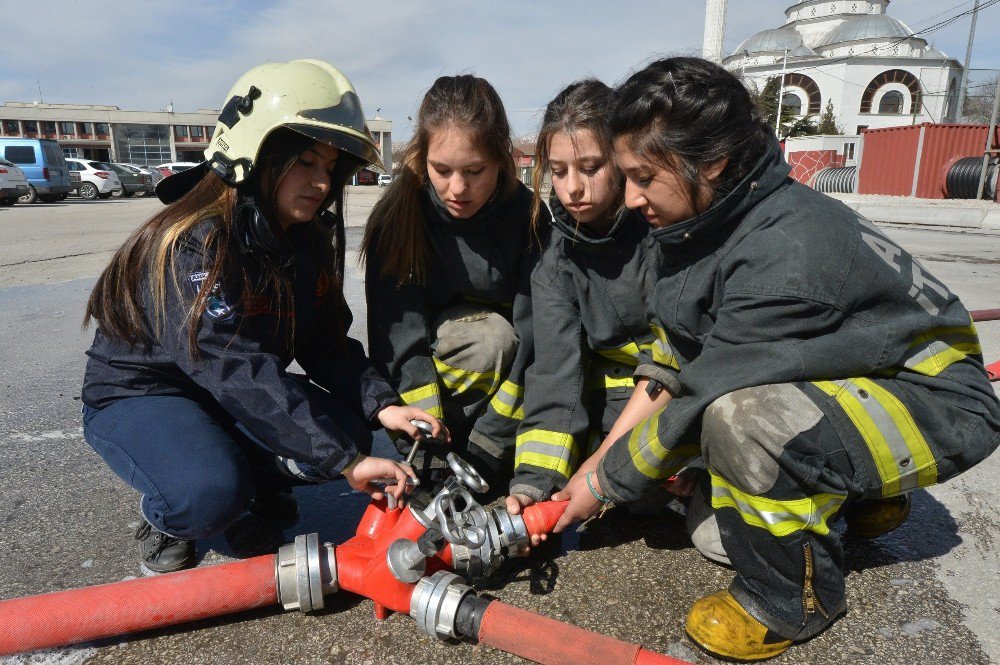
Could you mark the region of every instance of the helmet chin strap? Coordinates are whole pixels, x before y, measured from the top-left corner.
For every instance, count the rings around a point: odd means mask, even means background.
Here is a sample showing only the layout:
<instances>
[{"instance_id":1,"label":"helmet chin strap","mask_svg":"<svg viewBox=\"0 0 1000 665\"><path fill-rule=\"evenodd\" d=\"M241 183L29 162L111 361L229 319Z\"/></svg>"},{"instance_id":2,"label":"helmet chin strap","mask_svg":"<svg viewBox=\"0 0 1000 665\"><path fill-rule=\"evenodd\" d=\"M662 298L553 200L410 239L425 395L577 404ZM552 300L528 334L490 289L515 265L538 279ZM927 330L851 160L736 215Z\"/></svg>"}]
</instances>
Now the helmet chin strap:
<instances>
[{"instance_id":1,"label":"helmet chin strap","mask_svg":"<svg viewBox=\"0 0 1000 665\"><path fill-rule=\"evenodd\" d=\"M275 232L255 196L249 193L241 186L238 190L237 203L233 212L233 223L243 251L250 256L260 261L283 267L290 266L294 250L290 242Z\"/></svg>"}]
</instances>

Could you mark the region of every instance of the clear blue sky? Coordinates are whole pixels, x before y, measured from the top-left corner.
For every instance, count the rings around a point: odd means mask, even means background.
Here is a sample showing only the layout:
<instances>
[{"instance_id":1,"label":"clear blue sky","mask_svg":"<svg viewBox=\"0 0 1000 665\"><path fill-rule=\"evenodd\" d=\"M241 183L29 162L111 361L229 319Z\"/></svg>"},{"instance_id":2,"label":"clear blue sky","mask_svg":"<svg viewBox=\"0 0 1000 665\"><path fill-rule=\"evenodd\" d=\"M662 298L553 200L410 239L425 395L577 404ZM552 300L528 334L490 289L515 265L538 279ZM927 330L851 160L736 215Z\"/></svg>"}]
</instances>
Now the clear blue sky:
<instances>
[{"instance_id":1,"label":"clear blue sky","mask_svg":"<svg viewBox=\"0 0 1000 665\"><path fill-rule=\"evenodd\" d=\"M307 57L326 59L344 70L355 84L370 118L379 107L382 116L394 121L396 139L407 138L412 130L405 116L413 114L421 96L437 75L470 71L490 79L503 97L517 135L533 133L541 108L565 84L590 74L614 84L636 67L658 55L701 54L705 3L699 0L567 0L562 2L426 0L367 2L333 0L161 1L3 0L4 36L0 43L0 101L34 101L41 95L45 102L111 104L130 110L160 110L172 101L177 112L219 107L232 82L245 70L262 62ZM788 0L730 0L726 45L729 52L753 32L782 25ZM888 12L917 30L933 23L924 19L943 11L950 15L973 4L972 0L894 0ZM1000 4L982 11L972 66L1000 68ZM961 62L965 55L969 18L927 36L940 49Z\"/></svg>"}]
</instances>

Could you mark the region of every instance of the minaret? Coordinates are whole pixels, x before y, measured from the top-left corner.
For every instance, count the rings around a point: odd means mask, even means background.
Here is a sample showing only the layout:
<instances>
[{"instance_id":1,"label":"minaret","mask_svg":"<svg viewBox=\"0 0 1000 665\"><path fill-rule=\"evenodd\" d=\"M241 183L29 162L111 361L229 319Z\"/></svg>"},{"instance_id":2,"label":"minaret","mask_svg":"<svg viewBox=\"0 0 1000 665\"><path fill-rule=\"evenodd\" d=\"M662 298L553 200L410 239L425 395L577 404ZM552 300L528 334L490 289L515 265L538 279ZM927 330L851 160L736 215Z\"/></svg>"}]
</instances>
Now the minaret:
<instances>
[{"instance_id":1,"label":"minaret","mask_svg":"<svg viewBox=\"0 0 1000 665\"><path fill-rule=\"evenodd\" d=\"M721 64L723 56L725 29L727 13L727 0L706 0L706 12L704 32L703 57L708 60Z\"/></svg>"}]
</instances>

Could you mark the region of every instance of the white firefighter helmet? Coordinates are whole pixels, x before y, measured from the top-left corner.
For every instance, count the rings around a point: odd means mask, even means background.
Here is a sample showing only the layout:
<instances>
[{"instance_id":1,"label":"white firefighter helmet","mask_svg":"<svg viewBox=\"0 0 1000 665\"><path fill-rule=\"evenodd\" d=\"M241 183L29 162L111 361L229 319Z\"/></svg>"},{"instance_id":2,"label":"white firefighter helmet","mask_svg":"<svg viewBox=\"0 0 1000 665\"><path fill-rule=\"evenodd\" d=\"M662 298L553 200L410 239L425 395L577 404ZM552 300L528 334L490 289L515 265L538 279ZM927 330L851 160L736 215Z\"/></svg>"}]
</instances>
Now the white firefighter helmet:
<instances>
[{"instance_id":1,"label":"white firefighter helmet","mask_svg":"<svg viewBox=\"0 0 1000 665\"><path fill-rule=\"evenodd\" d=\"M157 187L157 194L167 202L179 198L192 188L209 167L231 186L239 185L249 177L256 163L261 146L271 133L279 128L287 128L329 145L356 158L357 166L348 177L368 164L384 170L378 147L367 128L361 104L352 84L342 72L325 61L304 59L283 63L268 63L254 67L238 79L228 94L205 155L206 163L201 168L179 173L161 181L163 187Z\"/></svg>"}]
</instances>

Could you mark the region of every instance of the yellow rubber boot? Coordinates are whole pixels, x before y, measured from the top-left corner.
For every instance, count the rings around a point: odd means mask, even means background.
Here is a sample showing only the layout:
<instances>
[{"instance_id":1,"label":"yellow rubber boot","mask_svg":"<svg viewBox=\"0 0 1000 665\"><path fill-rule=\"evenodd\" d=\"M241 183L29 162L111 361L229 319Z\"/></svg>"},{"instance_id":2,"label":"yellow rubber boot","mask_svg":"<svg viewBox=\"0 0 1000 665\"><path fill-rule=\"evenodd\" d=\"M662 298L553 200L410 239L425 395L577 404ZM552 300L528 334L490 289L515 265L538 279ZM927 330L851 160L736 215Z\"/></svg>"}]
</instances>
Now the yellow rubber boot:
<instances>
[{"instance_id":1,"label":"yellow rubber boot","mask_svg":"<svg viewBox=\"0 0 1000 665\"><path fill-rule=\"evenodd\" d=\"M776 635L746 611L728 591L721 591L700 599L693 604L687 617L686 632L696 644L711 654L724 659L747 661L757 661L772 658L781 654L791 646L792 641Z\"/></svg>"},{"instance_id":2,"label":"yellow rubber boot","mask_svg":"<svg viewBox=\"0 0 1000 665\"><path fill-rule=\"evenodd\" d=\"M911 508L911 499L909 494L859 502L846 509L844 515L847 526L847 534L853 537L867 539L873 539L890 532L902 525L909 515Z\"/></svg>"}]
</instances>

